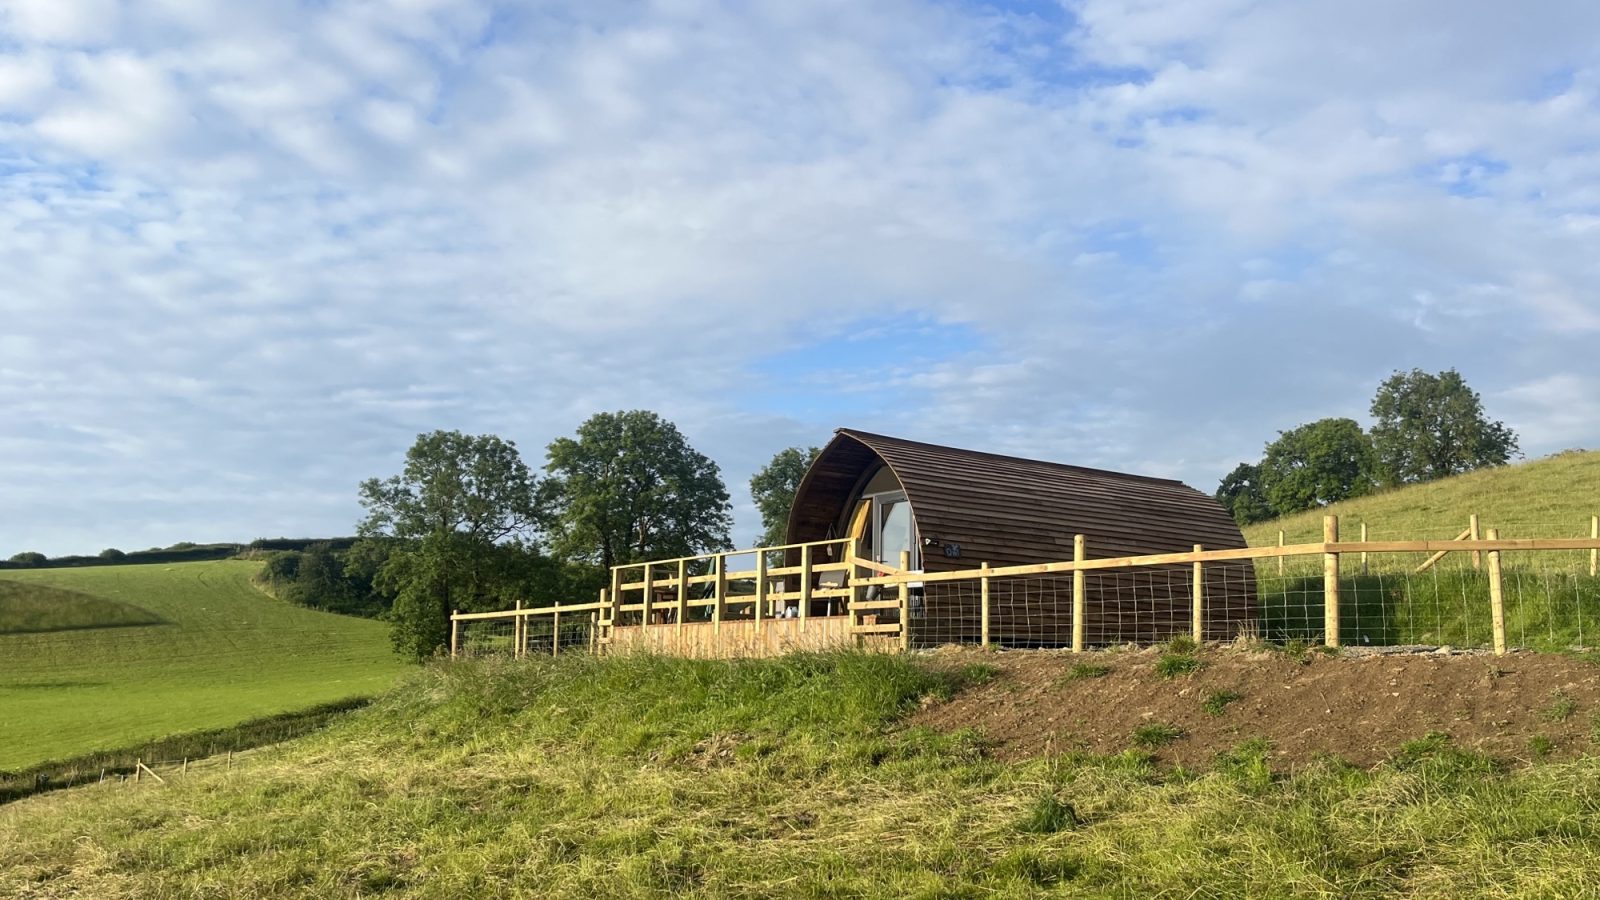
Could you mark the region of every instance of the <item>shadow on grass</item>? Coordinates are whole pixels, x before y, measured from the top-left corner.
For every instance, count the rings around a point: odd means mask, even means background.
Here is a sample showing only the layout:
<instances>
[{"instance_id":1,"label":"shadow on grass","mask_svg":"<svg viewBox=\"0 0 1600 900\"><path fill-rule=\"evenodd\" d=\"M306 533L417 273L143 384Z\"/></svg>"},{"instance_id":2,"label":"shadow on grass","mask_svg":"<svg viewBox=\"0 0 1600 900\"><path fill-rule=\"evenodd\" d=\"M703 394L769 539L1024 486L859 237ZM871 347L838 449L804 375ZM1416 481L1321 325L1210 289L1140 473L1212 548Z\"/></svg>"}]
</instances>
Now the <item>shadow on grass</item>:
<instances>
[{"instance_id":1,"label":"shadow on grass","mask_svg":"<svg viewBox=\"0 0 1600 900\"><path fill-rule=\"evenodd\" d=\"M229 727L175 735L119 749L86 754L65 760L49 761L14 772L0 771L0 805L38 793L96 782L100 779L133 774L137 761L142 759L149 765L169 764L255 748L301 736L323 728L339 716L370 704L370 698L352 698L279 715L254 719Z\"/></svg>"}]
</instances>

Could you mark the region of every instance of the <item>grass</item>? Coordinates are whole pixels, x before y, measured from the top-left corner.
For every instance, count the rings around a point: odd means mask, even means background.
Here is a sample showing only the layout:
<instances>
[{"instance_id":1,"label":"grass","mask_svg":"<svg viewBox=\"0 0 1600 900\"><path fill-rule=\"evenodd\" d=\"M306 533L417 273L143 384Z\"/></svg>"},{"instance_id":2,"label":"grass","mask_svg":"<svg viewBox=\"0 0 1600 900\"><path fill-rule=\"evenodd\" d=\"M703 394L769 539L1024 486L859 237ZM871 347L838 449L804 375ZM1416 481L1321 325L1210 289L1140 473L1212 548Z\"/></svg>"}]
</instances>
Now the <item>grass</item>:
<instances>
[{"instance_id":1,"label":"grass","mask_svg":"<svg viewBox=\"0 0 1600 900\"><path fill-rule=\"evenodd\" d=\"M1162 654L1155 667L1156 672L1161 678L1171 679L1183 675L1191 674L1198 671L1203 667L1203 663L1196 657L1187 653L1179 653L1167 652Z\"/></svg>"},{"instance_id":2,"label":"grass","mask_svg":"<svg viewBox=\"0 0 1600 900\"><path fill-rule=\"evenodd\" d=\"M1340 515L1342 538L1356 540L1361 522L1367 522L1371 539L1452 539L1467 527L1469 514L1478 513L1482 530L1497 526L1503 537L1588 537L1591 517L1600 512L1600 451L1564 453L1538 460L1469 473L1429 483L1404 487L1245 527L1245 535L1251 546L1276 545L1278 529L1284 530L1288 544L1321 541L1323 515ZM1577 552L1561 556L1562 560L1581 558Z\"/></svg>"},{"instance_id":3,"label":"grass","mask_svg":"<svg viewBox=\"0 0 1600 900\"><path fill-rule=\"evenodd\" d=\"M1183 735L1182 729L1167 723L1147 723L1134 729L1131 738L1135 746L1150 749L1154 749L1171 743Z\"/></svg>"},{"instance_id":4,"label":"grass","mask_svg":"<svg viewBox=\"0 0 1600 900\"><path fill-rule=\"evenodd\" d=\"M1229 705L1241 699L1242 695L1237 692L1229 690L1217 690L1208 695L1202 703L1202 707L1210 716L1219 717L1223 715Z\"/></svg>"},{"instance_id":5,"label":"grass","mask_svg":"<svg viewBox=\"0 0 1600 900\"><path fill-rule=\"evenodd\" d=\"M37 796L0 808L0 896L496 897L1117 896L1589 896L1600 892L1600 759L1510 770L1434 736L1400 747L1392 762L1364 772L1331 760L1291 774L1271 771L1266 744L1247 740L1205 773L1164 772L1141 751L1100 758L1075 753L1007 763L987 755L981 736L905 727L902 716L925 701L960 689L960 675L929 669L934 662L888 656L809 655L762 662L702 662L653 658L489 660L426 667L370 707L345 716L323 732L257 753L231 771L203 770L167 783L79 789Z\"/></svg>"},{"instance_id":6,"label":"grass","mask_svg":"<svg viewBox=\"0 0 1600 900\"><path fill-rule=\"evenodd\" d=\"M160 624L160 617L144 609L111 599L76 591L0 578L0 634L39 633L94 628L125 627Z\"/></svg>"},{"instance_id":7,"label":"grass","mask_svg":"<svg viewBox=\"0 0 1600 900\"><path fill-rule=\"evenodd\" d=\"M74 624L46 632L0 634L0 723L4 723L4 739L0 741L0 772L29 770L48 760L67 760L140 745L171 735L233 727L242 722L382 692L406 666L391 652L383 623L308 610L267 597L249 583L260 563L241 561L203 562L4 572L7 595L67 599L79 609L60 619ZM86 609L136 609L160 621L138 627L96 627L82 616ZM111 616L103 625L127 624Z\"/></svg>"},{"instance_id":8,"label":"grass","mask_svg":"<svg viewBox=\"0 0 1600 900\"><path fill-rule=\"evenodd\" d=\"M1070 667L1060 680L1064 682L1105 677L1111 673L1112 669L1109 665L1089 663L1077 663Z\"/></svg>"},{"instance_id":9,"label":"grass","mask_svg":"<svg viewBox=\"0 0 1600 900\"><path fill-rule=\"evenodd\" d=\"M1561 722L1570 718L1576 710L1576 701L1563 691L1558 690L1555 694L1550 705L1544 712L1545 720L1553 722Z\"/></svg>"}]
</instances>

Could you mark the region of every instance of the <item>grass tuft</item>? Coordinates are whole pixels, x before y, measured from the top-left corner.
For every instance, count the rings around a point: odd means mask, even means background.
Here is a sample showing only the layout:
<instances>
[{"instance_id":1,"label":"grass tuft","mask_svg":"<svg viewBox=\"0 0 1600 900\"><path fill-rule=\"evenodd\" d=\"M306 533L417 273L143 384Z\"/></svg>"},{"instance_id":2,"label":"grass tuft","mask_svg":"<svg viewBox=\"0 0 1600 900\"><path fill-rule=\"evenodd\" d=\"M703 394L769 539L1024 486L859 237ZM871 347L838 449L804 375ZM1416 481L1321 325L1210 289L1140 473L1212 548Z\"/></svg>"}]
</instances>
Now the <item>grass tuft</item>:
<instances>
[{"instance_id":1,"label":"grass tuft","mask_svg":"<svg viewBox=\"0 0 1600 900\"><path fill-rule=\"evenodd\" d=\"M1182 729L1167 723L1148 723L1133 729L1132 738L1135 745L1147 749L1154 749L1171 743L1183 735Z\"/></svg>"},{"instance_id":2,"label":"grass tuft","mask_svg":"<svg viewBox=\"0 0 1600 900\"><path fill-rule=\"evenodd\" d=\"M1020 832L1031 834L1052 834L1077 828L1081 824L1079 816L1072 804L1060 800L1055 794L1046 792L1040 795L1017 827Z\"/></svg>"},{"instance_id":3,"label":"grass tuft","mask_svg":"<svg viewBox=\"0 0 1600 900\"><path fill-rule=\"evenodd\" d=\"M1156 664L1155 670L1160 677L1170 679L1189 674L1199 671L1203 666L1202 662L1196 657L1192 655L1179 653L1164 653Z\"/></svg>"},{"instance_id":4,"label":"grass tuft","mask_svg":"<svg viewBox=\"0 0 1600 900\"><path fill-rule=\"evenodd\" d=\"M1554 695L1550 706L1544 711L1543 716L1548 722L1563 722L1570 718L1576 710L1577 706L1575 700L1563 690L1557 690Z\"/></svg>"},{"instance_id":5,"label":"grass tuft","mask_svg":"<svg viewBox=\"0 0 1600 900\"><path fill-rule=\"evenodd\" d=\"M1090 663L1076 663L1060 678L1060 682L1069 682L1079 680L1105 677L1111 673L1112 669L1109 665Z\"/></svg>"},{"instance_id":6,"label":"grass tuft","mask_svg":"<svg viewBox=\"0 0 1600 900\"><path fill-rule=\"evenodd\" d=\"M1220 690L1210 693L1202 703L1202 707L1209 716L1218 717L1223 715L1228 705L1242 699L1242 695L1234 691L1228 690Z\"/></svg>"}]
</instances>

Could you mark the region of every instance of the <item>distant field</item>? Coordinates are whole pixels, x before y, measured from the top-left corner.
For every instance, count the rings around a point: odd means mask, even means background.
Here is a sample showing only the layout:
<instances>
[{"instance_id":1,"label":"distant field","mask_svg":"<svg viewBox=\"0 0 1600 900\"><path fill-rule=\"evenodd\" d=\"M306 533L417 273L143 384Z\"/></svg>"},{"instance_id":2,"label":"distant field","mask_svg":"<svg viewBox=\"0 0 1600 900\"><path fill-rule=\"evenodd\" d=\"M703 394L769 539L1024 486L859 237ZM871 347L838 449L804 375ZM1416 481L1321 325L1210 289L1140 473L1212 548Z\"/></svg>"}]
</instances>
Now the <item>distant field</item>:
<instances>
[{"instance_id":1,"label":"distant field","mask_svg":"<svg viewBox=\"0 0 1600 900\"><path fill-rule=\"evenodd\" d=\"M170 734L231 726L237 722L383 691L406 666L391 651L383 623L308 610L268 597L249 584L259 562L225 561L3 572L0 580L0 771L23 768L43 761L124 747Z\"/></svg>"}]
</instances>

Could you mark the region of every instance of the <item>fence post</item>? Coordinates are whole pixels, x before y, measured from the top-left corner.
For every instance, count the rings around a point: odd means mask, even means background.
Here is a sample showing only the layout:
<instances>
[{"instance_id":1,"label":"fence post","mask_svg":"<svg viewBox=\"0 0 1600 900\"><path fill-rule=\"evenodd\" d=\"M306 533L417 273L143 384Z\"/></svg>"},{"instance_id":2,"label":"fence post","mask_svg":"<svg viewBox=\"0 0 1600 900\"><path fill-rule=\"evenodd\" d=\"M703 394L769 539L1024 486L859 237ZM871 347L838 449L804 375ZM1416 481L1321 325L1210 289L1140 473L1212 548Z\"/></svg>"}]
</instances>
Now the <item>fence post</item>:
<instances>
[{"instance_id":1,"label":"fence post","mask_svg":"<svg viewBox=\"0 0 1600 900\"><path fill-rule=\"evenodd\" d=\"M613 566L611 570L611 582L608 595L611 606L611 628L618 626L616 606L622 602L621 579L621 573L619 567Z\"/></svg>"},{"instance_id":2,"label":"fence post","mask_svg":"<svg viewBox=\"0 0 1600 900\"><path fill-rule=\"evenodd\" d=\"M1494 652L1495 656L1503 656L1506 652L1506 642L1501 561L1500 550L1489 550L1488 555L1488 573L1490 585L1491 616ZM1492 528L1487 531L1488 540L1495 541L1499 539L1498 529Z\"/></svg>"},{"instance_id":3,"label":"fence post","mask_svg":"<svg viewBox=\"0 0 1600 900\"><path fill-rule=\"evenodd\" d=\"M552 612L552 657L559 655L559 641L560 627L559 610L558 608ZM553 605L559 608L559 601Z\"/></svg>"},{"instance_id":4,"label":"fence post","mask_svg":"<svg viewBox=\"0 0 1600 900\"><path fill-rule=\"evenodd\" d=\"M136 764L134 774L134 780L136 783L140 781L141 775L141 771L143 767L142 761L142 757L136 757Z\"/></svg>"},{"instance_id":5,"label":"fence post","mask_svg":"<svg viewBox=\"0 0 1600 900\"><path fill-rule=\"evenodd\" d=\"M1204 579L1203 562L1197 559L1192 564L1192 620L1191 624L1192 638L1197 645L1203 642L1204 636L1203 625ZM1197 544L1192 546L1195 553L1203 552L1203 545Z\"/></svg>"},{"instance_id":6,"label":"fence post","mask_svg":"<svg viewBox=\"0 0 1600 900\"><path fill-rule=\"evenodd\" d=\"M1364 576L1368 575L1368 555L1367 551L1363 550L1360 555L1361 563L1361 575ZM1368 529L1367 524L1364 520L1360 525L1360 540L1364 543L1368 541Z\"/></svg>"},{"instance_id":7,"label":"fence post","mask_svg":"<svg viewBox=\"0 0 1600 900\"><path fill-rule=\"evenodd\" d=\"M1600 576L1600 548L1591 548L1590 555L1589 573L1591 577ZM1591 532L1590 536L1592 540L1600 540L1600 515L1593 515L1591 519Z\"/></svg>"},{"instance_id":8,"label":"fence post","mask_svg":"<svg viewBox=\"0 0 1600 900\"><path fill-rule=\"evenodd\" d=\"M766 572L767 567L765 552L758 549L755 554L756 562L756 590L754 606L755 610L754 630L757 635L762 634L762 617L767 595Z\"/></svg>"},{"instance_id":9,"label":"fence post","mask_svg":"<svg viewBox=\"0 0 1600 900\"><path fill-rule=\"evenodd\" d=\"M1472 513L1469 517L1469 524L1470 540L1475 541L1480 540L1480 534L1479 517L1477 513ZM1478 570L1481 564L1481 552L1477 550L1473 550L1471 554L1471 562L1473 569Z\"/></svg>"},{"instance_id":10,"label":"fence post","mask_svg":"<svg viewBox=\"0 0 1600 900\"><path fill-rule=\"evenodd\" d=\"M1074 567L1072 582L1072 651L1081 652L1085 649L1086 621L1085 572ZM1075 534L1073 545L1073 559L1075 563L1082 563L1086 557L1086 540L1083 534Z\"/></svg>"},{"instance_id":11,"label":"fence post","mask_svg":"<svg viewBox=\"0 0 1600 900\"><path fill-rule=\"evenodd\" d=\"M516 601L515 608L518 614L514 617L513 642L514 640L513 653L514 658L520 658L526 655L527 639L527 626L526 617L519 614L524 606L520 598Z\"/></svg>"},{"instance_id":12,"label":"fence post","mask_svg":"<svg viewBox=\"0 0 1600 900\"><path fill-rule=\"evenodd\" d=\"M451 634L450 655L452 659L457 658L458 654L459 640L459 622L456 617L459 615L459 609L452 610L451 625Z\"/></svg>"},{"instance_id":13,"label":"fence post","mask_svg":"<svg viewBox=\"0 0 1600 900\"><path fill-rule=\"evenodd\" d=\"M642 612L642 624L647 632L651 624L652 606L652 596L653 590L652 585L653 575L651 563L645 563L643 567Z\"/></svg>"},{"instance_id":14,"label":"fence post","mask_svg":"<svg viewBox=\"0 0 1600 900\"><path fill-rule=\"evenodd\" d=\"M811 543L802 544L801 551L800 564L801 568L800 583L799 618L801 622L801 629L804 630L804 623L808 616L811 603L812 579L812 568L813 564Z\"/></svg>"},{"instance_id":15,"label":"fence post","mask_svg":"<svg viewBox=\"0 0 1600 900\"><path fill-rule=\"evenodd\" d=\"M725 605L726 591L726 554L717 554L714 558L715 571L713 616L714 634L720 634Z\"/></svg>"},{"instance_id":16,"label":"fence post","mask_svg":"<svg viewBox=\"0 0 1600 900\"><path fill-rule=\"evenodd\" d=\"M1277 556L1277 567L1279 576L1283 576L1285 564L1283 555ZM1281 528L1277 534L1277 542L1280 549L1285 546L1285 533Z\"/></svg>"},{"instance_id":17,"label":"fence post","mask_svg":"<svg viewBox=\"0 0 1600 900\"><path fill-rule=\"evenodd\" d=\"M900 647L903 652L909 650L911 625L910 618L910 593L909 580L911 560L909 550L902 550L899 556L899 567L901 571L901 577L908 579L899 582L899 607L901 624L900 637Z\"/></svg>"},{"instance_id":18,"label":"fence post","mask_svg":"<svg viewBox=\"0 0 1600 900\"><path fill-rule=\"evenodd\" d=\"M1324 554L1324 622L1325 636L1324 641L1326 646L1336 648L1340 646L1340 612L1339 579L1340 562L1338 553L1328 552ZM1339 539L1339 520L1337 516L1324 516L1324 543L1337 543Z\"/></svg>"},{"instance_id":19,"label":"fence post","mask_svg":"<svg viewBox=\"0 0 1600 900\"><path fill-rule=\"evenodd\" d=\"M991 608L990 579L987 573L991 566L986 562L981 562L980 567L980 593L981 615L981 646L985 649L989 649L991 642L990 630L991 616Z\"/></svg>"},{"instance_id":20,"label":"fence post","mask_svg":"<svg viewBox=\"0 0 1600 900\"><path fill-rule=\"evenodd\" d=\"M681 630L687 611L687 559L679 559L677 567L677 604L675 628Z\"/></svg>"},{"instance_id":21,"label":"fence post","mask_svg":"<svg viewBox=\"0 0 1600 900\"><path fill-rule=\"evenodd\" d=\"M850 538L846 546L844 559L848 565L845 574L845 611L849 633L856 636L856 647L861 647L865 638L854 631L858 624L857 617L856 600L858 593L856 560L858 549L857 538Z\"/></svg>"}]
</instances>

